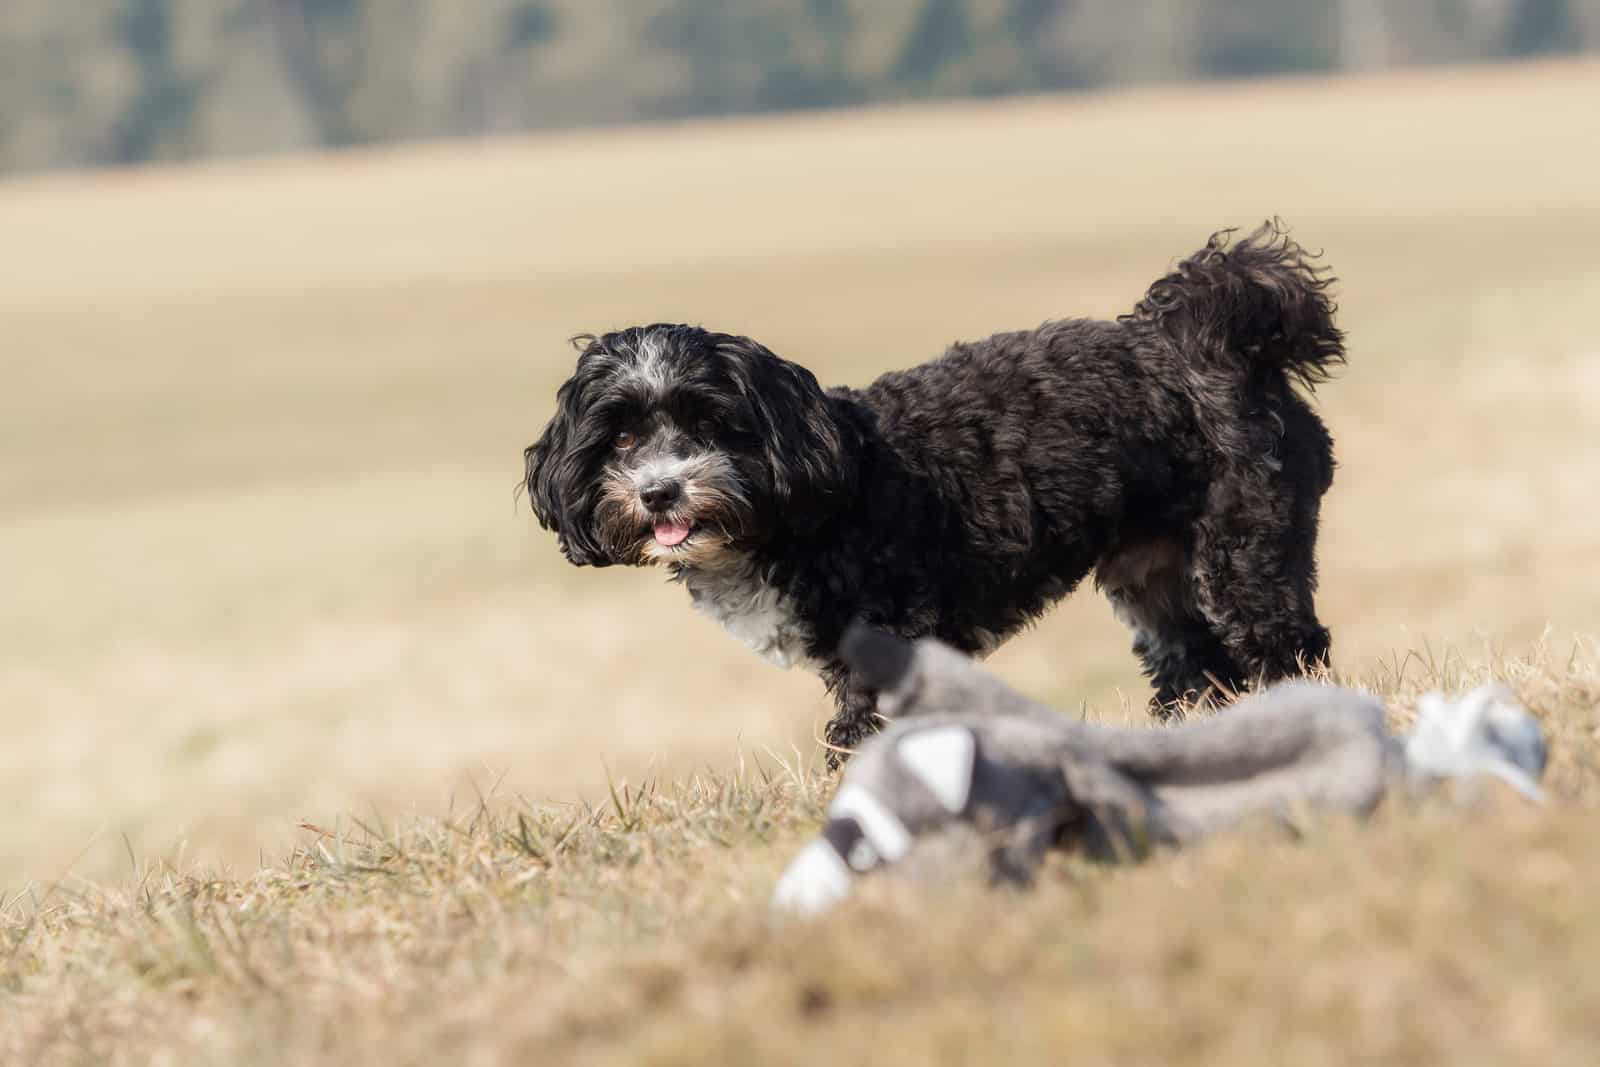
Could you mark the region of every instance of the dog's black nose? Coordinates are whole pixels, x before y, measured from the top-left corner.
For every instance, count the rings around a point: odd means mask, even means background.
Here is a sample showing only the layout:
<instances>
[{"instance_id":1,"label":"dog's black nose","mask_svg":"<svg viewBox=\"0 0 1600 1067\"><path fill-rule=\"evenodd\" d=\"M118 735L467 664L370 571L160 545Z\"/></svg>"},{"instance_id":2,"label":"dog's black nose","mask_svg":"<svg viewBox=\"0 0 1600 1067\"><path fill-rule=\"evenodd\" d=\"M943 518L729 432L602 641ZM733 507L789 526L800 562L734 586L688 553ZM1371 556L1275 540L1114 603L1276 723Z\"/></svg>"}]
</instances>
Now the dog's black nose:
<instances>
[{"instance_id":1,"label":"dog's black nose","mask_svg":"<svg viewBox=\"0 0 1600 1067\"><path fill-rule=\"evenodd\" d=\"M681 494L681 484L675 480L661 479L648 484L640 490L640 498L645 507L652 511L659 512L667 510L677 502Z\"/></svg>"}]
</instances>

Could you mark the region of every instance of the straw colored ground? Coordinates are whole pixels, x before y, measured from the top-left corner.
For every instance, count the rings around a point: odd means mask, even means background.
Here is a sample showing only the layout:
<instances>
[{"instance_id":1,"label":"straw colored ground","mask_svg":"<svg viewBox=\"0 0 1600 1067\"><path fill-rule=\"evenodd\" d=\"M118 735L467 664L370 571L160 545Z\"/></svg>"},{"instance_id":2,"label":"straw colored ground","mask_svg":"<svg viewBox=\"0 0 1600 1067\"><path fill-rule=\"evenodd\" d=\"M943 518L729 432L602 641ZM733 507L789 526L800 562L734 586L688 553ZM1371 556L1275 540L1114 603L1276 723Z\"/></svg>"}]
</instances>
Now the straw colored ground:
<instances>
[{"instance_id":1,"label":"straw colored ground","mask_svg":"<svg viewBox=\"0 0 1600 1067\"><path fill-rule=\"evenodd\" d=\"M1419 1063L1586 1062L1600 1037L1600 929L1587 895L1599 871L1600 662L1600 534L1591 500L1600 460L1600 260L1600 138L1583 132L1600 69L1589 65L1253 85L687 127L0 185L0 362L0 890L0 1063L766 1062L871 1054L877 1062ZM1342 675L1393 697L1401 721L1421 686L1508 674L1553 734L1559 811L1401 814L1290 844L1237 841L1126 872L1057 864L1033 897L871 898L822 929L767 934L762 906L773 875L814 826L829 785L815 773L811 735L828 712L814 679L769 669L697 617L654 573L571 571L513 496L521 459L571 361L566 335L662 317L748 332L837 382L928 357L947 341L1069 314L1113 315L1212 228L1277 213L1339 272L1352 365L1322 396L1342 465L1324 514L1322 605ZM1087 590L991 662L1020 688L1098 718L1135 720L1144 691L1111 613Z\"/></svg>"}]
</instances>

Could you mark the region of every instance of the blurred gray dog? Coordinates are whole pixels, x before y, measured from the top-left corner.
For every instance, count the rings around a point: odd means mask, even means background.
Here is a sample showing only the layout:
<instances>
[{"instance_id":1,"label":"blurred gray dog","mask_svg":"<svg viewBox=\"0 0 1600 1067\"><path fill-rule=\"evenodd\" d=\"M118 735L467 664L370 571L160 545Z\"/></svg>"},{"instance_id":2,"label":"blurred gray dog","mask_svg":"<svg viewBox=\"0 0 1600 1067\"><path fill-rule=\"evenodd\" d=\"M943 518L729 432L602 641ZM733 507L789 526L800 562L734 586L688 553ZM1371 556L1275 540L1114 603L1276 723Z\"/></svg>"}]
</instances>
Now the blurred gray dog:
<instances>
[{"instance_id":1,"label":"blurred gray dog","mask_svg":"<svg viewBox=\"0 0 1600 1067\"><path fill-rule=\"evenodd\" d=\"M1026 884L1052 847L1076 848L1097 859L1123 861L1256 821L1289 825L1302 813L1333 812L1365 816L1392 790L1417 793L1443 780L1492 776L1538 802L1547 749L1539 726L1504 686L1485 686L1453 702L1436 693L1423 698L1415 731L1402 739L1387 732L1383 705L1365 693L1306 682L1290 682L1245 698L1215 717L1164 729L1122 728L1079 722L1019 695L956 651L929 638L912 643L858 626L847 635L840 655L879 691L879 709L893 724L864 745L849 765L820 836L795 858L777 885L772 904L777 915L817 915L848 895L858 877L883 868L926 880L974 870L997 882Z\"/></svg>"}]
</instances>

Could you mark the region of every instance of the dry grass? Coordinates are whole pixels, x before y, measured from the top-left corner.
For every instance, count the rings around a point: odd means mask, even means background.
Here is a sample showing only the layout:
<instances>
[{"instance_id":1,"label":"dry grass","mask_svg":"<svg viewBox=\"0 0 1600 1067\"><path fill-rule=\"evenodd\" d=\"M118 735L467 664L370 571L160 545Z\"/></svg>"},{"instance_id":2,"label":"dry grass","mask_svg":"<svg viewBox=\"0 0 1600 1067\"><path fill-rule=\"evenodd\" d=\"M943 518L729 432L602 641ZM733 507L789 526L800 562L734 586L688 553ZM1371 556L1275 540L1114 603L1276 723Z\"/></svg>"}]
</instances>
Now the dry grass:
<instances>
[{"instance_id":1,"label":"dry grass","mask_svg":"<svg viewBox=\"0 0 1600 1067\"><path fill-rule=\"evenodd\" d=\"M0 186L0 317L8 335L0 407L0 887L7 888L0 1049L22 1062L506 1062L794 1059L891 1043L906 1063L1017 1058L1189 1062L1575 1060L1594 1036L1589 955L1600 935L1580 896L1594 871L1595 662L1569 636L1600 631L1600 544L1591 499L1600 459L1600 351L1588 309L1600 301L1600 147L1575 133L1570 110L1600 87L1593 65L1203 89L708 126ZM924 358L948 340L1069 313L1114 314L1211 227L1283 214L1340 272L1352 367L1323 394L1342 464L1324 521L1322 605L1342 671L1405 703L1423 680L1502 665L1552 728L1566 810L1547 816L1493 811L1470 831L1442 815L1395 816L1367 833L1336 829L1306 848L1236 842L1125 873L1062 869L1032 898L867 901L824 933L767 937L760 919L769 879L815 819L820 784L806 771L736 774L737 753L806 751L826 708L814 680L773 671L724 638L649 574L571 571L511 496L521 458L570 362L566 334L661 316L747 331L836 381ZM1122 632L1089 594L995 657L994 667L1035 695L1116 719L1143 693ZM643 801L610 799L612 780L661 782Z\"/></svg>"},{"instance_id":2,"label":"dry grass","mask_svg":"<svg viewBox=\"0 0 1600 1067\"><path fill-rule=\"evenodd\" d=\"M1367 681L1394 701L1398 726L1420 689L1508 677L1551 732L1555 753L1548 780L1562 806L1538 811L1493 795L1469 811L1389 808L1372 827L1326 825L1298 843L1241 837L1123 871L1058 859L1029 896L964 889L916 897L880 881L826 922L769 931L762 907L778 868L817 823L829 782L801 767L751 759L733 771L612 789L604 805L560 805L482 795L458 812L395 823L349 817L336 827L305 826L305 843L286 860L241 878L148 864L110 888L75 879L8 904L0 930L0 993L10 1010L0 1028L0 1055L30 1065L147 1063L153 1051L182 1063L796 1063L825 1059L892 1064L1029 1062L1144 1063L1586 1063L1600 1032L1592 1007L1600 991L1600 933L1587 894L1600 872L1600 771L1592 759L1600 717L1600 664L1589 649L1558 656L1478 664L1409 662L1405 679L1383 671Z\"/></svg>"}]
</instances>

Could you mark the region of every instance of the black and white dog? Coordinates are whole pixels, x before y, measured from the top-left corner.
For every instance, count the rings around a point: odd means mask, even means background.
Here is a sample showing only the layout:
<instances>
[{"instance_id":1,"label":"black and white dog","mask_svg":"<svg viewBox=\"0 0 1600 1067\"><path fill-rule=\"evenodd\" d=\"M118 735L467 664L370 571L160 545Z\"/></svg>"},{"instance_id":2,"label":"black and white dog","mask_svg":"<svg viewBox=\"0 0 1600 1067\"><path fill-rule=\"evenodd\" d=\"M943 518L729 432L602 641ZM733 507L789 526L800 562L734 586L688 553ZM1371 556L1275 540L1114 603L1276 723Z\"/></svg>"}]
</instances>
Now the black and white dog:
<instances>
[{"instance_id":1,"label":"black and white dog","mask_svg":"<svg viewBox=\"0 0 1600 1067\"><path fill-rule=\"evenodd\" d=\"M1161 712L1207 691L1290 675L1328 655L1329 636L1314 612L1317 514L1334 469L1330 435L1292 382L1311 388L1344 359L1327 278L1275 223L1235 241L1224 231L1154 284L1130 313L1113 322L1070 318L953 347L935 361L884 375L864 389L821 389L811 373L748 338L664 323L580 338L577 371L559 390L557 413L526 454L526 485L535 513L574 565L665 564L699 607L759 654L782 666L806 664L823 677L838 706L827 732L831 762L875 729L874 694L836 655L840 638L854 619L905 637L933 636L967 653L984 654L1039 616L1091 572L1129 627Z\"/></svg>"}]
</instances>

